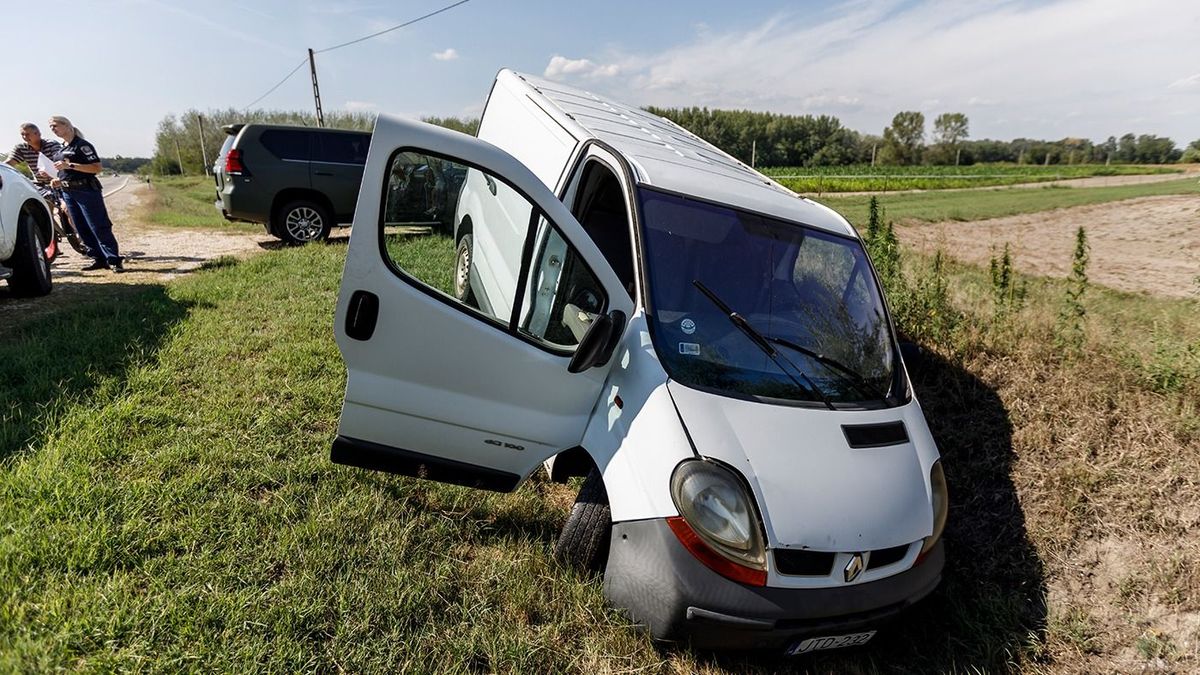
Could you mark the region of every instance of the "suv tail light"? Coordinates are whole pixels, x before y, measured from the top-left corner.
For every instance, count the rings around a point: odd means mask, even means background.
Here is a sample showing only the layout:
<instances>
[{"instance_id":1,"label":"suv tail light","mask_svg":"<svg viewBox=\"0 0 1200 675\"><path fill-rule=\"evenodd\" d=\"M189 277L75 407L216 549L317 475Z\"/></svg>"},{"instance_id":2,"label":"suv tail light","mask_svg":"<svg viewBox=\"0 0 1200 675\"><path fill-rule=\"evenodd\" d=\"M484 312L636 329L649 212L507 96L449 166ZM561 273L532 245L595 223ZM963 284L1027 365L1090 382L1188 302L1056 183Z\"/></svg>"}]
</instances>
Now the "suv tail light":
<instances>
[{"instance_id":1,"label":"suv tail light","mask_svg":"<svg viewBox=\"0 0 1200 675\"><path fill-rule=\"evenodd\" d=\"M247 175L249 174L242 162L241 151L237 149L230 149L226 155L225 168L225 173L229 175Z\"/></svg>"}]
</instances>

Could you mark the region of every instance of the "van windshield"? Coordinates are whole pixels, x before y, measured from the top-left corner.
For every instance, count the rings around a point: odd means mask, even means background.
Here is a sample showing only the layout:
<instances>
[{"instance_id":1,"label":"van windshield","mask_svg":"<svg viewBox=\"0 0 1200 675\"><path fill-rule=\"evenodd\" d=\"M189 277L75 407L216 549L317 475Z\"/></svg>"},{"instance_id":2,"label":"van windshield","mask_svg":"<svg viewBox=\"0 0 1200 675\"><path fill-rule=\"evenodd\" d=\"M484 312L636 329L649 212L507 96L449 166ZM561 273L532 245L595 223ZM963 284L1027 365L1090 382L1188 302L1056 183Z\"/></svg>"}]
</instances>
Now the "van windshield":
<instances>
[{"instance_id":1,"label":"van windshield","mask_svg":"<svg viewBox=\"0 0 1200 675\"><path fill-rule=\"evenodd\" d=\"M843 404L872 407L898 405L904 394L892 334L876 282L861 243L856 239L658 191L639 187L653 342L669 377L685 385L729 395L798 401L833 407Z\"/></svg>"}]
</instances>

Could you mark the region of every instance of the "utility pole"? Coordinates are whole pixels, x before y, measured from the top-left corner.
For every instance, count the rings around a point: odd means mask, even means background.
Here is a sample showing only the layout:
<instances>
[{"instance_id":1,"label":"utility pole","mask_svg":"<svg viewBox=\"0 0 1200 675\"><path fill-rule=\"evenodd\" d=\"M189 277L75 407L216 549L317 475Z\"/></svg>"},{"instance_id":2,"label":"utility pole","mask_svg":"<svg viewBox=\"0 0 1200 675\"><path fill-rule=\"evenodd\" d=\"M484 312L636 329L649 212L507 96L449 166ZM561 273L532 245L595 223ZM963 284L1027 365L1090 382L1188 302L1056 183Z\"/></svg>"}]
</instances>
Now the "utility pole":
<instances>
[{"instance_id":1,"label":"utility pole","mask_svg":"<svg viewBox=\"0 0 1200 675\"><path fill-rule=\"evenodd\" d=\"M184 175L185 173L182 161L181 156L178 138L173 138L175 147L177 154L177 161L180 171L180 175Z\"/></svg>"},{"instance_id":2,"label":"utility pole","mask_svg":"<svg viewBox=\"0 0 1200 675\"><path fill-rule=\"evenodd\" d=\"M877 144L873 144L871 154L871 165L873 168L876 164L876 156Z\"/></svg>"},{"instance_id":3,"label":"utility pole","mask_svg":"<svg viewBox=\"0 0 1200 675\"><path fill-rule=\"evenodd\" d=\"M318 81L315 66L314 52L310 47L308 50L313 89L317 121L319 127L324 127L323 115L320 98Z\"/></svg>"},{"instance_id":4,"label":"utility pole","mask_svg":"<svg viewBox=\"0 0 1200 675\"><path fill-rule=\"evenodd\" d=\"M209 175L209 165L207 160L206 149L205 145L206 145L202 115L197 114L197 118L200 138L200 143L202 154L202 159L204 167L204 172L206 176Z\"/></svg>"},{"instance_id":5,"label":"utility pole","mask_svg":"<svg viewBox=\"0 0 1200 675\"><path fill-rule=\"evenodd\" d=\"M752 139L752 149L751 164L751 168L755 168L756 152L756 139Z\"/></svg>"}]
</instances>

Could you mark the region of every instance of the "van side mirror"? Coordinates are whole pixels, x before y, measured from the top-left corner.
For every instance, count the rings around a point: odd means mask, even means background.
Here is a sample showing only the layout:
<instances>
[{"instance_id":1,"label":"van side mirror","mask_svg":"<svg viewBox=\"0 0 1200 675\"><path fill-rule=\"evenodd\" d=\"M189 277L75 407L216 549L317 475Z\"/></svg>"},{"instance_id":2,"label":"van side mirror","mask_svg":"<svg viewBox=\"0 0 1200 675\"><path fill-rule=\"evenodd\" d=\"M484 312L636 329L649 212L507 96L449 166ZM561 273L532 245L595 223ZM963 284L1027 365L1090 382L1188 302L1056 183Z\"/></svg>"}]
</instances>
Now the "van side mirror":
<instances>
[{"instance_id":1,"label":"van side mirror","mask_svg":"<svg viewBox=\"0 0 1200 675\"><path fill-rule=\"evenodd\" d=\"M617 309L607 314L597 315L580 342L568 366L569 373L578 373L607 363L619 342L624 330L626 319L625 314Z\"/></svg>"}]
</instances>

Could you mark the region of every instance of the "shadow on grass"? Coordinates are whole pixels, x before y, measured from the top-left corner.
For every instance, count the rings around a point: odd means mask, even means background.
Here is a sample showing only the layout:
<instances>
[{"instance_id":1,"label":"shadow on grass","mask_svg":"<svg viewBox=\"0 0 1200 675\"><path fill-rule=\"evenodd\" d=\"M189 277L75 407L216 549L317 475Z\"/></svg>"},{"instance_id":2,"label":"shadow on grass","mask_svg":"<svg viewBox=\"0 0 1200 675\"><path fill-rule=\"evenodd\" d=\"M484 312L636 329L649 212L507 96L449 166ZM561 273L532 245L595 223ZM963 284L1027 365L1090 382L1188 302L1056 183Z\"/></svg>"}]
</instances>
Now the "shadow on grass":
<instances>
[{"instance_id":1,"label":"shadow on grass","mask_svg":"<svg viewBox=\"0 0 1200 675\"><path fill-rule=\"evenodd\" d=\"M72 296L48 308L39 308L39 316L5 328L0 349L0 462L22 448L39 444L52 430L57 416L74 402L92 397L101 383L122 385L130 368L154 356L170 329L187 315L188 306L168 296L163 286L112 284L103 285L103 296L91 293ZM38 299L45 303L57 298L53 295ZM11 301L0 297L0 304Z\"/></svg>"},{"instance_id":2,"label":"shadow on grass","mask_svg":"<svg viewBox=\"0 0 1200 675\"><path fill-rule=\"evenodd\" d=\"M882 628L869 646L856 650L788 659L766 654L703 654L700 658L730 671L779 670L861 673L888 672L1000 672L1019 669L1021 662L1037 661L1046 626L1046 592L1042 565L1027 535L1024 516L1010 474L1013 462L1011 422L999 396L981 380L953 363L927 352L916 364L910 363L915 388L940 451L950 492L951 509L944 537L947 559L942 581L935 592Z\"/></svg>"}]
</instances>

